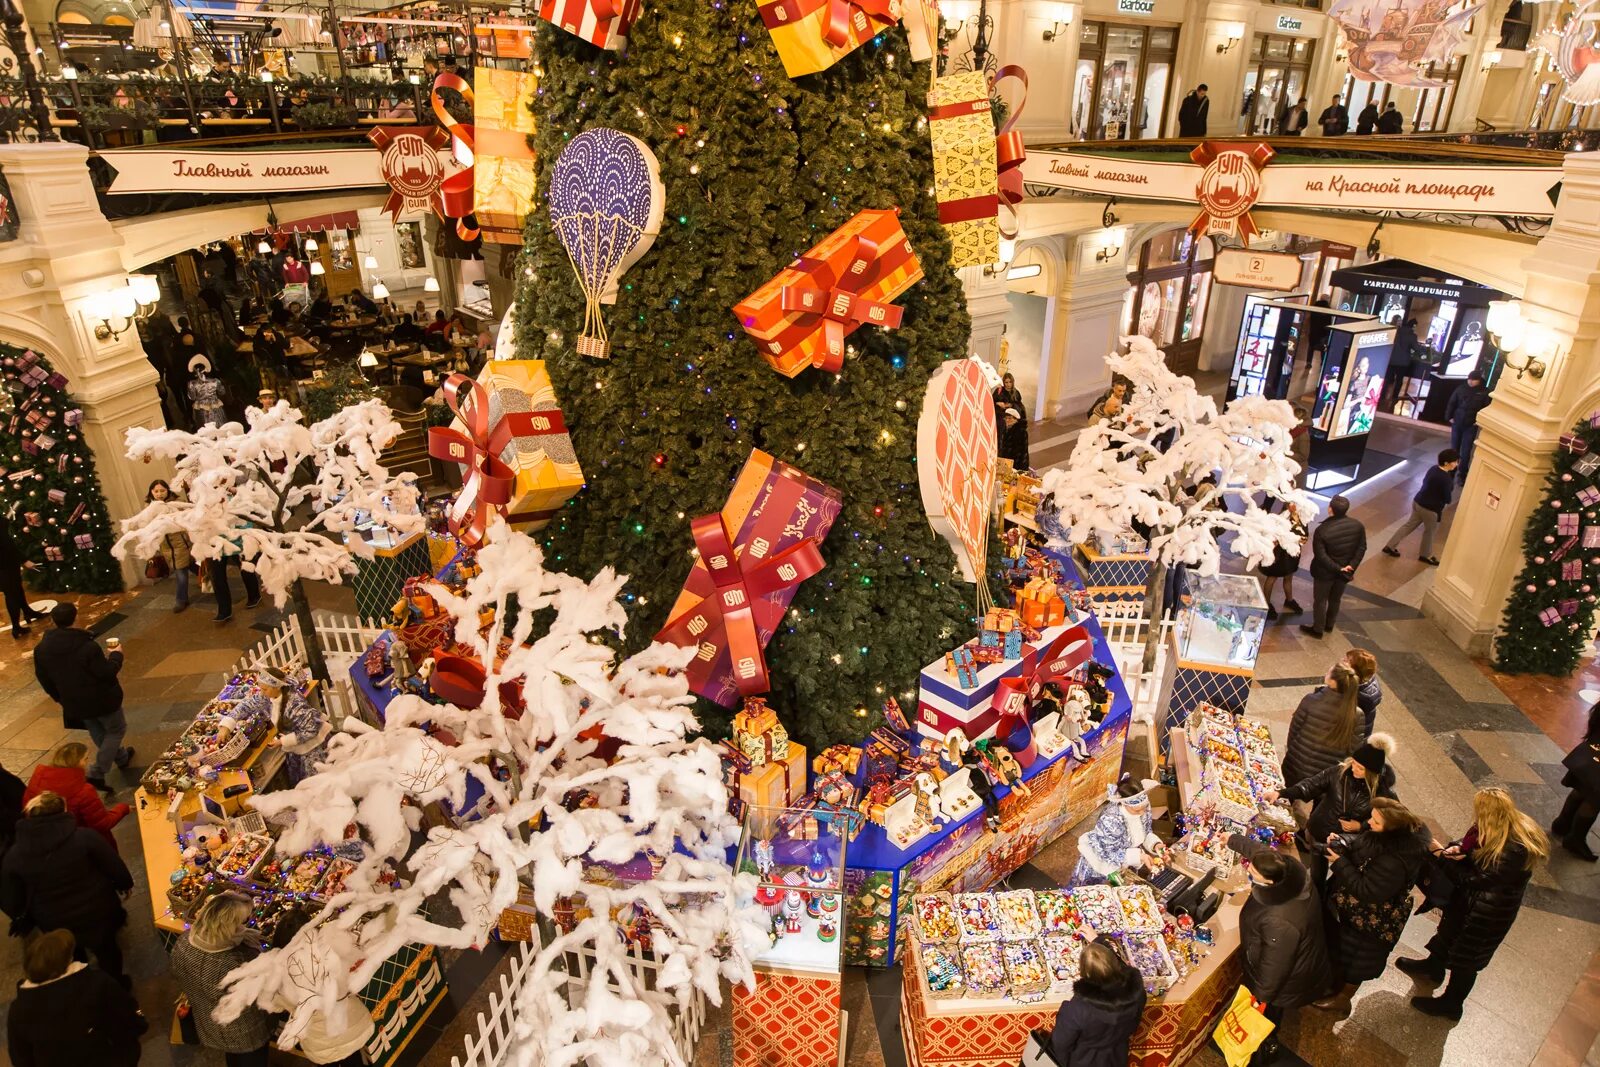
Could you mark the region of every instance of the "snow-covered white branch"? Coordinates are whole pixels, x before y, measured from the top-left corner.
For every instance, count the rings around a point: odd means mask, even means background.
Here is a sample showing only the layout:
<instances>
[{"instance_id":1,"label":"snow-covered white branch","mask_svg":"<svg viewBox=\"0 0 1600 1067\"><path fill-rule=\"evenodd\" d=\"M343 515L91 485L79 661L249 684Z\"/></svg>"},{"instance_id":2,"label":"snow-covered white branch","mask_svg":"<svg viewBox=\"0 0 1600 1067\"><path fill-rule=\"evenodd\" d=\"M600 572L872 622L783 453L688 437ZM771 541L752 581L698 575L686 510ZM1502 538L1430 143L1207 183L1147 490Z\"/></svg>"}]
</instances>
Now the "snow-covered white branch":
<instances>
[{"instance_id":1,"label":"snow-covered white branch","mask_svg":"<svg viewBox=\"0 0 1600 1067\"><path fill-rule=\"evenodd\" d=\"M238 555L242 566L258 573L264 588L281 607L297 580L313 579L338 583L355 569L352 553L370 558L371 548L358 536L345 545L340 536L355 529L359 516L406 534L423 528L413 475L391 476L379 456L401 430L383 403L371 399L306 427L301 412L282 400L268 410L250 408L247 413L248 429L236 423L203 427L198 431L132 429L127 432L128 457L137 460L165 459L174 462L174 499L153 503L123 522L123 533L111 550L116 557L155 557L169 533L187 534L198 560Z\"/></svg>"},{"instance_id":2,"label":"snow-covered white branch","mask_svg":"<svg viewBox=\"0 0 1600 1067\"><path fill-rule=\"evenodd\" d=\"M1277 544L1295 552L1300 542L1287 513L1267 510L1276 499L1294 506L1308 523L1317 509L1309 496L1295 486L1298 467L1291 454L1291 433L1297 421L1288 402L1254 396L1238 398L1220 411L1212 398L1198 392L1192 379L1172 373L1155 344L1145 337L1124 338L1128 353L1108 355L1108 367L1130 381L1129 395L1118 417L1089 426L1081 433L1067 465L1044 474L1042 495L1055 506L1073 541L1082 541L1098 530L1116 532L1137 526L1148 529L1151 553L1162 565L1184 564L1211 575L1220 569L1223 536L1232 534L1230 549L1253 566L1270 559Z\"/></svg>"},{"instance_id":3,"label":"snow-covered white branch","mask_svg":"<svg viewBox=\"0 0 1600 1067\"><path fill-rule=\"evenodd\" d=\"M353 824L368 848L366 860L321 915L324 925L352 933L327 944L360 946L344 987L359 989L386 957L408 941L460 948L483 943L501 913L526 888L539 915L554 922L561 901L564 934L536 954L518 1003L512 1062L557 1067L584 1062L611 1067L680 1062L671 1040L671 1017L699 991L718 1003L721 980L748 982L752 952L766 944L767 916L752 904L753 876L734 874L725 855L738 836L715 747L688 737L697 728L683 666L693 650L657 643L622 661L598 637L626 623L619 597L625 580L606 569L590 581L547 570L538 544L495 519L477 559L482 568L460 595L429 589L488 670L484 703L471 711L401 695L389 705L382 730L351 722L332 741L323 769L287 791L258 796L254 807L275 822L289 822L278 843L284 853L341 841ZM229 975L224 1018L248 1003L271 1004L287 980L282 952L270 952ZM652 989L636 985L619 924L647 914L659 973ZM422 806L442 801L461 812L471 778L489 798L476 817L434 827L418 842ZM570 986L561 966L567 949L593 956L592 980ZM292 1014L279 1044L291 1045L324 998L311 996ZM442 892L460 914L459 924L435 923L423 913L424 902ZM387 862L403 869L408 886L377 889L372 883ZM424 722L452 736L449 746L423 731ZM490 608L495 621L480 632L480 614ZM608 759L599 754L602 740L616 749ZM517 696L503 705L502 683Z\"/></svg>"}]
</instances>

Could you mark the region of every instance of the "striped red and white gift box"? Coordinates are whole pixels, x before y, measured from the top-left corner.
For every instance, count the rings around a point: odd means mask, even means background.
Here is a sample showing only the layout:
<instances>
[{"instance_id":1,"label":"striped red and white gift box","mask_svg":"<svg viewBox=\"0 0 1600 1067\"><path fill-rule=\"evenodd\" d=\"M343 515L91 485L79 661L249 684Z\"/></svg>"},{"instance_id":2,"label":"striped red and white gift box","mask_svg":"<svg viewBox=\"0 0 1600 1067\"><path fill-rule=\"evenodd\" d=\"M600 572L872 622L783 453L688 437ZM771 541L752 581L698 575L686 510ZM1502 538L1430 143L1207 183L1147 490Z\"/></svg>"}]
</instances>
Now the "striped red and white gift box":
<instances>
[{"instance_id":1,"label":"striped red and white gift box","mask_svg":"<svg viewBox=\"0 0 1600 1067\"><path fill-rule=\"evenodd\" d=\"M541 0L539 11L540 18L595 45L612 50L619 50L642 7L642 0Z\"/></svg>"}]
</instances>

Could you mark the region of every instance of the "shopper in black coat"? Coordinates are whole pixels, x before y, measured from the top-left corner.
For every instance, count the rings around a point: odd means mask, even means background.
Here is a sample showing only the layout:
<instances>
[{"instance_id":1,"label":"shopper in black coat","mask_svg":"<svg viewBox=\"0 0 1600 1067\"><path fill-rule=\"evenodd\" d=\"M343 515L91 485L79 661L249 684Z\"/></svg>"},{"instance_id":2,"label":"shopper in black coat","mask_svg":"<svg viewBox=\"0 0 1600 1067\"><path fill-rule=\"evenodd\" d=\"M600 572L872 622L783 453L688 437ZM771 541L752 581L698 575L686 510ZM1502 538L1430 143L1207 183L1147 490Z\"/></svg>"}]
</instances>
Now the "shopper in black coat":
<instances>
[{"instance_id":1,"label":"shopper in black coat","mask_svg":"<svg viewBox=\"0 0 1600 1067\"><path fill-rule=\"evenodd\" d=\"M1587 844L1588 835L1600 813L1600 701L1591 706L1585 737L1564 757L1563 766L1567 769L1561 783L1571 790L1559 814L1552 824L1552 830L1561 836L1562 846L1569 852L1586 862L1595 862L1597 857Z\"/></svg>"},{"instance_id":2,"label":"shopper in black coat","mask_svg":"<svg viewBox=\"0 0 1600 1067\"><path fill-rule=\"evenodd\" d=\"M127 919L119 898L133 891L133 876L116 852L97 831L79 827L60 795L46 792L34 798L16 828L16 841L0 863L0 907L11 919L11 933L16 937L37 930L65 929L71 931L80 947L94 954L103 971L123 981L121 951L115 935Z\"/></svg>"},{"instance_id":3,"label":"shopper in black coat","mask_svg":"<svg viewBox=\"0 0 1600 1067\"><path fill-rule=\"evenodd\" d=\"M100 970L74 960L75 941L70 931L56 930L37 937L24 951L24 975L7 1018L7 1041L12 1067L135 1067L140 1057L139 1037L149 1028L131 992Z\"/></svg>"},{"instance_id":4,"label":"shopper in black coat","mask_svg":"<svg viewBox=\"0 0 1600 1067\"><path fill-rule=\"evenodd\" d=\"M1506 790L1494 787L1479 790L1474 796L1474 824L1460 841L1445 847L1433 842L1443 858L1458 864L1451 872L1454 889L1442 915L1437 933L1429 942L1427 958L1397 960L1397 967L1406 973L1438 983L1449 971L1449 983L1439 997L1413 997L1412 1005L1427 1014L1458 1020L1478 973L1486 967L1516 920L1534 865L1548 857L1548 841L1540 827L1518 809Z\"/></svg>"},{"instance_id":5,"label":"shopper in black coat","mask_svg":"<svg viewBox=\"0 0 1600 1067\"><path fill-rule=\"evenodd\" d=\"M1327 873L1327 863L1324 851L1330 837L1360 832L1370 817L1374 798L1380 796L1394 799L1395 772L1388 762L1393 753L1394 741L1389 735L1379 733L1362 743L1350 758L1328 767L1314 776L1291 784L1281 791L1268 791L1263 797L1270 802L1281 799L1312 802L1312 809L1308 821L1297 842L1313 884L1320 887Z\"/></svg>"},{"instance_id":6,"label":"shopper in black coat","mask_svg":"<svg viewBox=\"0 0 1600 1067\"><path fill-rule=\"evenodd\" d=\"M1178 137L1203 137L1207 135L1209 104L1207 97L1208 86L1202 83L1184 97L1180 104L1178 119Z\"/></svg>"},{"instance_id":7,"label":"shopper in black coat","mask_svg":"<svg viewBox=\"0 0 1600 1067\"><path fill-rule=\"evenodd\" d=\"M71 602L62 602L50 611L53 628L42 637L34 653L35 676L46 693L63 708L63 725L69 729L86 729L95 743L96 754L88 770L89 782L106 793L105 776L112 766L125 767L133 755L132 749L120 745L126 733L126 721L122 711L123 692L117 677L125 658L117 646L105 652L88 630L75 627L77 608Z\"/></svg>"},{"instance_id":8,"label":"shopper in black coat","mask_svg":"<svg viewBox=\"0 0 1600 1067\"><path fill-rule=\"evenodd\" d=\"M1382 974L1410 916L1412 891L1428 851L1426 832L1420 820L1397 801L1376 797L1366 831L1342 838L1326 849L1331 872L1327 895L1332 929L1329 942L1341 988L1312 1006L1342 1013L1349 1012L1352 996L1361 983Z\"/></svg>"},{"instance_id":9,"label":"shopper in black coat","mask_svg":"<svg viewBox=\"0 0 1600 1067\"><path fill-rule=\"evenodd\" d=\"M1359 685L1355 672L1342 661L1330 668L1323 685L1302 699L1291 719L1282 767L1284 782L1296 783L1312 777L1350 756L1365 738L1364 723L1357 701Z\"/></svg>"},{"instance_id":10,"label":"shopper in black coat","mask_svg":"<svg viewBox=\"0 0 1600 1067\"><path fill-rule=\"evenodd\" d=\"M1318 639L1332 629L1337 617L1343 593L1363 559L1367 548L1365 528L1360 521L1348 515L1350 502L1345 496L1334 496L1329 505L1329 517L1317 526L1312 538L1312 560L1309 568L1313 579L1313 617L1310 625L1301 625L1300 630Z\"/></svg>"},{"instance_id":11,"label":"shopper in black coat","mask_svg":"<svg viewBox=\"0 0 1600 1067\"><path fill-rule=\"evenodd\" d=\"M1059 1067L1127 1067L1130 1041L1140 1022L1147 998L1142 976L1105 943L1098 940L1084 944L1080 957L1080 979L1074 984L1073 997L1060 1005L1051 1035L1050 1050Z\"/></svg>"},{"instance_id":12,"label":"shopper in black coat","mask_svg":"<svg viewBox=\"0 0 1600 1067\"><path fill-rule=\"evenodd\" d=\"M28 623L44 618L44 613L34 610L28 603L22 579L22 569L33 567L11 532L12 521L10 515L0 515L0 592L3 596L15 639L20 640L31 632Z\"/></svg>"},{"instance_id":13,"label":"shopper in black coat","mask_svg":"<svg viewBox=\"0 0 1600 1067\"><path fill-rule=\"evenodd\" d=\"M1320 896L1300 861L1242 835L1232 835L1228 846L1245 858L1252 890L1239 915L1240 939L1244 957L1245 984L1257 998L1267 1005L1267 1016L1277 1023L1286 1009L1308 1005L1327 990L1333 975L1326 949Z\"/></svg>"}]
</instances>

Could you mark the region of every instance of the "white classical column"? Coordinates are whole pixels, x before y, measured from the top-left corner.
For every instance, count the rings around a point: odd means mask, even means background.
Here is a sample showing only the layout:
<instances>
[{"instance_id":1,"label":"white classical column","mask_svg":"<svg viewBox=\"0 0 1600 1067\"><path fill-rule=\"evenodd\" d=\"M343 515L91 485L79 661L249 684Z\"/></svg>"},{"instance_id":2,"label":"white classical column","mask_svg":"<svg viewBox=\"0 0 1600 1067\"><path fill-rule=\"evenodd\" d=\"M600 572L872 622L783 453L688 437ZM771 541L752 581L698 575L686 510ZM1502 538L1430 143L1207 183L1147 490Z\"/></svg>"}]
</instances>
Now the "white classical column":
<instances>
[{"instance_id":1,"label":"white classical column","mask_svg":"<svg viewBox=\"0 0 1600 1067\"><path fill-rule=\"evenodd\" d=\"M1056 303L1056 320L1051 333L1063 341L1052 359L1048 387L1054 418L1083 414L1110 383L1110 372L1105 363L1106 356L1119 347L1125 293L1130 231L1124 227L1067 237L1065 264ZM1105 259L1095 258L1108 247L1117 247L1117 254Z\"/></svg>"},{"instance_id":2,"label":"white classical column","mask_svg":"<svg viewBox=\"0 0 1600 1067\"><path fill-rule=\"evenodd\" d=\"M1000 341L1011 309L1007 296L1009 290L1003 272L998 271L985 275L983 267L960 268L957 273L963 284L972 323L969 345L969 354L975 354L992 364L998 364Z\"/></svg>"},{"instance_id":3,"label":"white classical column","mask_svg":"<svg viewBox=\"0 0 1600 1067\"><path fill-rule=\"evenodd\" d=\"M127 283L119 249L124 242L100 210L87 165L88 149L80 144L50 142L0 145L0 168L5 174L20 221L18 240L0 246L0 339L39 350L69 379L68 388L84 409L83 436L91 448L112 520L123 518L142 508L147 481L165 472L135 466L124 458L124 432L134 426L162 427L164 420L156 388L157 374L145 356L135 329L128 328L115 338L98 339L86 309L93 295ZM136 584L140 570L137 560L124 563L125 583Z\"/></svg>"},{"instance_id":4,"label":"white classical column","mask_svg":"<svg viewBox=\"0 0 1600 1067\"><path fill-rule=\"evenodd\" d=\"M1554 328L1570 344L1540 379L1505 370L1494 391L1492 403L1478 416L1481 429L1438 574L1422 608L1459 645L1474 654L1488 654L1514 579L1522 565L1521 537L1529 513L1540 504L1551 457L1559 437L1577 417L1600 404L1600 159L1574 153L1565 158L1561 197L1551 229L1526 259L1527 285L1522 299L1525 316Z\"/></svg>"}]
</instances>

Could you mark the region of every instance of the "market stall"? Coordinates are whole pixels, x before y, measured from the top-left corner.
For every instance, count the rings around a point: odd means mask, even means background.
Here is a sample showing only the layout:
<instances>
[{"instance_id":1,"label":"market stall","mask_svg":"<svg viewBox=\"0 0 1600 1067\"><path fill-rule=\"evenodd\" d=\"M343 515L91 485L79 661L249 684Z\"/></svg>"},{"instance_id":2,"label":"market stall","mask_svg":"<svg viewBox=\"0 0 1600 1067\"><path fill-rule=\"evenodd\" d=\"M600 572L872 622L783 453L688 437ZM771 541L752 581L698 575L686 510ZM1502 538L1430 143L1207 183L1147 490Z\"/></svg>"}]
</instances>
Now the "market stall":
<instances>
[{"instance_id":1,"label":"market stall","mask_svg":"<svg viewBox=\"0 0 1600 1067\"><path fill-rule=\"evenodd\" d=\"M1242 974L1237 920L1244 894L1228 900L1207 924L1208 933L1197 939L1156 906L1148 886L1098 887L957 896L950 903L976 905L976 898L987 898L996 919L991 929L971 929L961 916L978 910L970 905L943 934L932 930L933 921L917 925L943 944L911 939L902 982L901 1031L907 1062L914 1067L1016 1067L1031 1030L1050 1030L1061 1002L1071 996L1079 948L1087 936L1109 935L1144 974L1152 995L1130 1046L1130 1063L1143 1067L1173 1067L1186 1063L1208 1040L1215 1020L1237 990ZM1122 908L1122 899L1139 899L1137 907ZM1085 909L1093 907L1103 916L1090 919ZM1005 912L993 902L1005 900Z\"/></svg>"},{"instance_id":2,"label":"market stall","mask_svg":"<svg viewBox=\"0 0 1600 1067\"><path fill-rule=\"evenodd\" d=\"M1242 711L1248 700L1266 620L1267 605L1258 581L1251 576L1222 574L1202 576L1181 568L1176 577L1178 606L1176 623L1169 637L1170 646L1165 660L1162 694L1158 706L1166 708L1165 728L1181 724L1196 706L1207 703Z\"/></svg>"},{"instance_id":3,"label":"market stall","mask_svg":"<svg viewBox=\"0 0 1600 1067\"><path fill-rule=\"evenodd\" d=\"M1083 585L1095 603L1137 602L1143 599L1146 593L1153 561L1142 538L1130 531L1115 535L1098 533L1090 542L1074 545L1074 561Z\"/></svg>"},{"instance_id":4,"label":"market stall","mask_svg":"<svg viewBox=\"0 0 1600 1067\"><path fill-rule=\"evenodd\" d=\"M227 891L249 896L255 908L247 925L253 938L264 944L283 917L296 910L313 914L344 887L360 858L359 841L336 849L319 848L299 855L275 855L274 828L250 809L250 796L267 790L285 759L271 716L260 713L264 697L252 671L235 675L202 708L191 725L147 769L134 799L145 867L152 880L152 924L169 947L188 930L188 920L208 896ZM373 1017L376 1030L363 1051L368 1064L392 1065L442 998L446 987L435 948L409 944L386 960L359 995ZM301 678L297 688L302 697L315 700L318 686Z\"/></svg>"}]
</instances>

